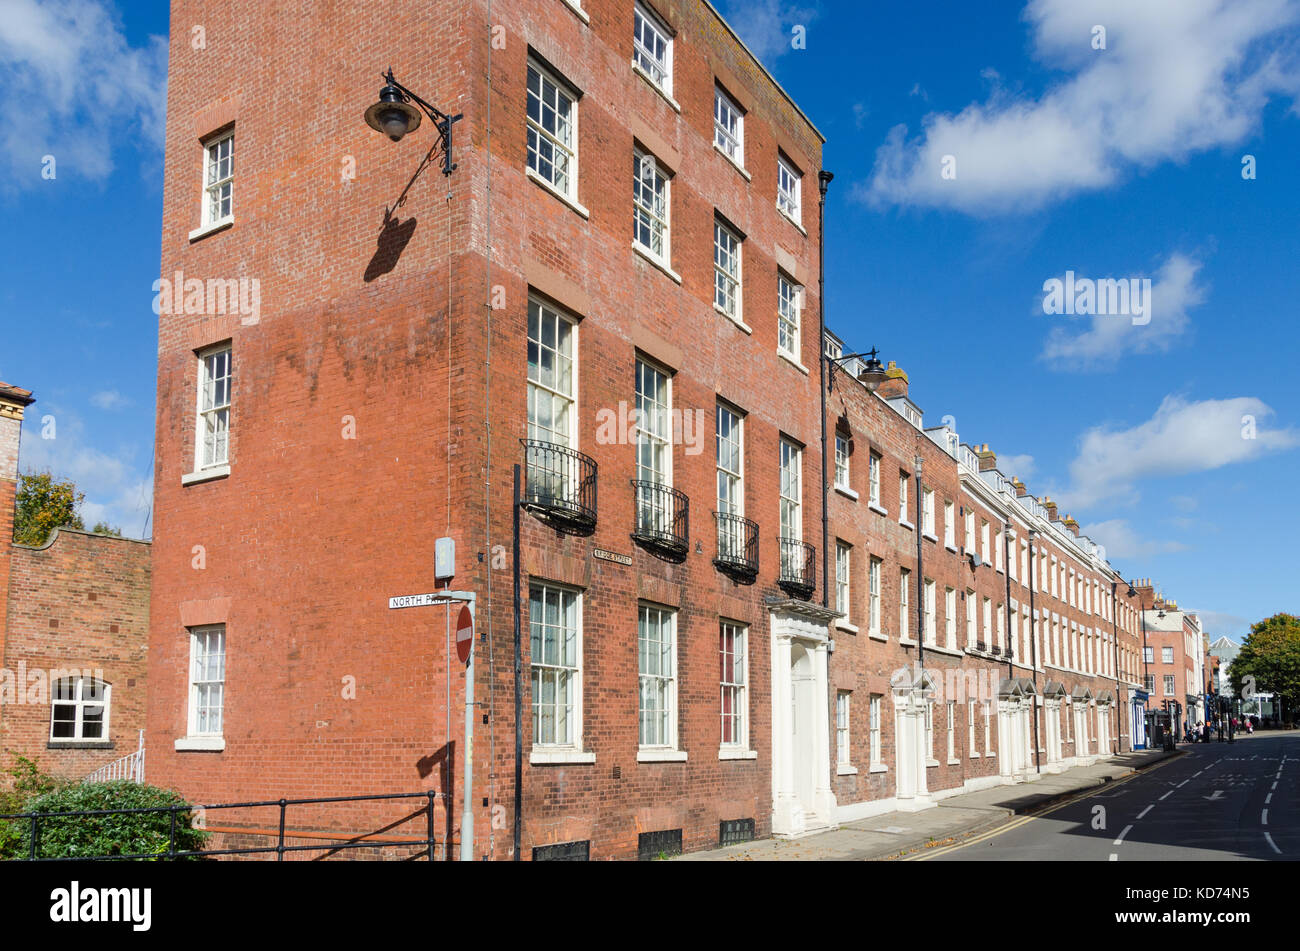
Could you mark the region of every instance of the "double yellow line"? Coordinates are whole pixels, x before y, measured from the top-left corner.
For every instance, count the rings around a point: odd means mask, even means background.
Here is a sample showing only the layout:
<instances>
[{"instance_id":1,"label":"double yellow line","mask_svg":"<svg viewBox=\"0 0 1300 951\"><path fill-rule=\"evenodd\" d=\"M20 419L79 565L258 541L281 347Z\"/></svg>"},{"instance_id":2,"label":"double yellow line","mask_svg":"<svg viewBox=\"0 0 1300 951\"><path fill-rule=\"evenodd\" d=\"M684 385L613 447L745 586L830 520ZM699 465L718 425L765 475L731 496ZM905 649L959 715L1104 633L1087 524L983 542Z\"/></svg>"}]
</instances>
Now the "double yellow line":
<instances>
[{"instance_id":1,"label":"double yellow line","mask_svg":"<svg viewBox=\"0 0 1300 951\"><path fill-rule=\"evenodd\" d=\"M1133 779L1142 774L1147 773L1179 758L1169 757L1143 770L1135 771L1124 777L1102 785L1084 790L1038 812L1028 815L1017 817L1004 824L961 843L929 850L904 857L899 861L923 861L955 851L1001 835L1020 827L1039 818L1045 817L1079 801L1096 795L1101 791L1108 791Z\"/></svg>"}]
</instances>

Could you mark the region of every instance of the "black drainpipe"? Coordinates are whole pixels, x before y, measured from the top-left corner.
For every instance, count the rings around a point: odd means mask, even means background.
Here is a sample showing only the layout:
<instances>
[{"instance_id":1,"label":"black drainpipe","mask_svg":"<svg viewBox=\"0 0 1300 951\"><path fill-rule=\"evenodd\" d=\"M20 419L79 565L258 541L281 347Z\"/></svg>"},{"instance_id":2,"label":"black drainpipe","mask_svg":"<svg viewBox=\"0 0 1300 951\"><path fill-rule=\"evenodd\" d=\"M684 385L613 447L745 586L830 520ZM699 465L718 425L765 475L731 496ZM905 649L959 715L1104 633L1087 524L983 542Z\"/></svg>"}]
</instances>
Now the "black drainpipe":
<instances>
[{"instance_id":1,"label":"black drainpipe","mask_svg":"<svg viewBox=\"0 0 1300 951\"><path fill-rule=\"evenodd\" d=\"M522 718L521 643L521 583L520 506L521 500L520 467L517 463L513 469L514 504L513 509L513 563L514 629L513 634L514 666L514 725L515 729L514 782L513 861L520 861L522 813L522 765L523 743Z\"/></svg>"},{"instance_id":2,"label":"black drainpipe","mask_svg":"<svg viewBox=\"0 0 1300 951\"><path fill-rule=\"evenodd\" d=\"M1041 773L1038 726L1040 699L1037 687L1037 633L1039 620L1036 613L1035 602L1036 581L1035 576L1038 560L1038 556L1034 542L1038 535L1037 530L1029 529L1030 552L1030 610L1031 619L1029 635L1030 639L1031 671L1035 690L1033 727L1034 743L1034 753L1036 772Z\"/></svg>"},{"instance_id":3,"label":"black drainpipe","mask_svg":"<svg viewBox=\"0 0 1300 951\"><path fill-rule=\"evenodd\" d=\"M819 195L819 333L817 343L818 354L821 425L821 483L823 560L822 581L822 602L824 607L829 608L829 539L827 438L826 414L827 410L825 342L825 292L824 263L825 229L824 225L826 196L833 174L823 169L818 173Z\"/></svg>"}]
</instances>

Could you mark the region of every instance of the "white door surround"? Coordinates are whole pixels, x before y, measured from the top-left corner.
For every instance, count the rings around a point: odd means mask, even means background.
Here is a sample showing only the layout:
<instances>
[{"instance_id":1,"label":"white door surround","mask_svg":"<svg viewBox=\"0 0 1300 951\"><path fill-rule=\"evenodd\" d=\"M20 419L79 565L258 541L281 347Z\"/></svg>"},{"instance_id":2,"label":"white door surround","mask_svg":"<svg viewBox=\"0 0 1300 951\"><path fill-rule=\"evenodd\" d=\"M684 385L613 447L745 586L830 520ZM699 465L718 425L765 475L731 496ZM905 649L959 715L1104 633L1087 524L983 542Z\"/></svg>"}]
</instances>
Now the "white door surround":
<instances>
[{"instance_id":1,"label":"white door surround","mask_svg":"<svg viewBox=\"0 0 1300 951\"><path fill-rule=\"evenodd\" d=\"M890 678L895 717L896 810L903 812L919 811L936 805L929 795L926 771L930 752L927 745L926 720L927 708L932 705L936 682L932 674L914 665L898 669Z\"/></svg>"},{"instance_id":2,"label":"white door surround","mask_svg":"<svg viewBox=\"0 0 1300 951\"><path fill-rule=\"evenodd\" d=\"M769 600L772 658L771 681L772 711L772 778L773 798L772 833L776 836L794 836L832 826L837 804L830 785L831 770L828 663L829 623L842 615L817 605L792 599Z\"/></svg>"}]
</instances>

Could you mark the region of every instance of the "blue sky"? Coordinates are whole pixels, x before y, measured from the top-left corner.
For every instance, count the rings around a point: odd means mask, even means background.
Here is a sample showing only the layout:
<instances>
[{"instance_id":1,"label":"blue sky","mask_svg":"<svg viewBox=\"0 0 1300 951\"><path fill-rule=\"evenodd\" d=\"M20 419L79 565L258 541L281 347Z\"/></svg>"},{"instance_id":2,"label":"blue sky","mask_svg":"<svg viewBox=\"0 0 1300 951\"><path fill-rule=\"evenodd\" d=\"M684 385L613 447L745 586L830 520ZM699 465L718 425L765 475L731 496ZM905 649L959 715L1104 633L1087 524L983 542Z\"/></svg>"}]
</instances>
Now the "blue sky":
<instances>
[{"instance_id":1,"label":"blue sky","mask_svg":"<svg viewBox=\"0 0 1300 951\"><path fill-rule=\"evenodd\" d=\"M951 414L964 441L991 444L1007 473L1062 502L1127 576L1149 576L1182 606L1200 611L1211 633L1239 636L1253 619L1295 607L1290 548L1300 522L1290 498L1300 447L1293 278L1300 241L1300 191L1295 180L1300 144L1300 0L1034 0L1027 2L878 4L731 0L720 9L827 137L825 166L835 173L828 208L827 309L829 324L857 350L875 346L906 369L929 426ZM145 530L152 460L156 339L151 286L158 274L167 4L161 0L7 0L0 32L0 293L5 319L0 379L33 389L39 400L24 429L23 464L73 476L85 490L87 522L104 516L135 536ZM1044 314L1044 283L1069 271L1082 278L1152 280L1150 320ZM54 417L56 439L41 439L45 416ZM1244 155L1254 155L1256 178L1242 176ZM55 156L55 178L42 177L45 155Z\"/></svg>"}]
</instances>

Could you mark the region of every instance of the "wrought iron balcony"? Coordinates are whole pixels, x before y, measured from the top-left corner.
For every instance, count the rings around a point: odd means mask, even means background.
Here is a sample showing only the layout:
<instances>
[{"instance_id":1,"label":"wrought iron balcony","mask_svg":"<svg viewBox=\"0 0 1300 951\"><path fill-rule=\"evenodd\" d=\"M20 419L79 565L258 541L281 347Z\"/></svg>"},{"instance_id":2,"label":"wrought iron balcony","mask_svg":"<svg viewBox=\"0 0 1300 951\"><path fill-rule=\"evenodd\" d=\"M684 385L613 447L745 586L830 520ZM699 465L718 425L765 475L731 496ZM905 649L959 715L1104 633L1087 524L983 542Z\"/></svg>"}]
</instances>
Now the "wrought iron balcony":
<instances>
[{"instance_id":1,"label":"wrought iron balcony","mask_svg":"<svg viewBox=\"0 0 1300 951\"><path fill-rule=\"evenodd\" d=\"M574 534L592 534L597 520L597 466L593 459L570 448L547 442L524 439L522 443L525 450L525 480L521 505L547 521L559 530Z\"/></svg>"},{"instance_id":2,"label":"wrought iron balcony","mask_svg":"<svg viewBox=\"0 0 1300 951\"><path fill-rule=\"evenodd\" d=\"M780 553L780 574L778 580L779 586L792 596L806 599L812 595L816 587L815 564L815 550L813 546L798 539L780 537L779 541Z\"/></svg>"},{"instance_id":3,"label":"wrought iron balcony","mask_svg":"<svg viewBox=\"0 0 1300 951\"><path fill-rule=\"evenodd\" d=\"M690 505L685 494L666 485L652 481L632 480L635 496L635 523L632 539L674 561L684 560L689 548L688 514Z\"/></svg>"},{"instance_id":4,"label":"wrought iron balcony","mask_svg":"<svg viewBox=\"0 0 1300 951\"><path fill-rule=\"evenodd\" d=\"M718 541L718 551L713 563L723 572L746 584L753 583L758 573L758 527L755 522L738 515L714 512L717 523Z\"/></svg>"}]
</instances>

